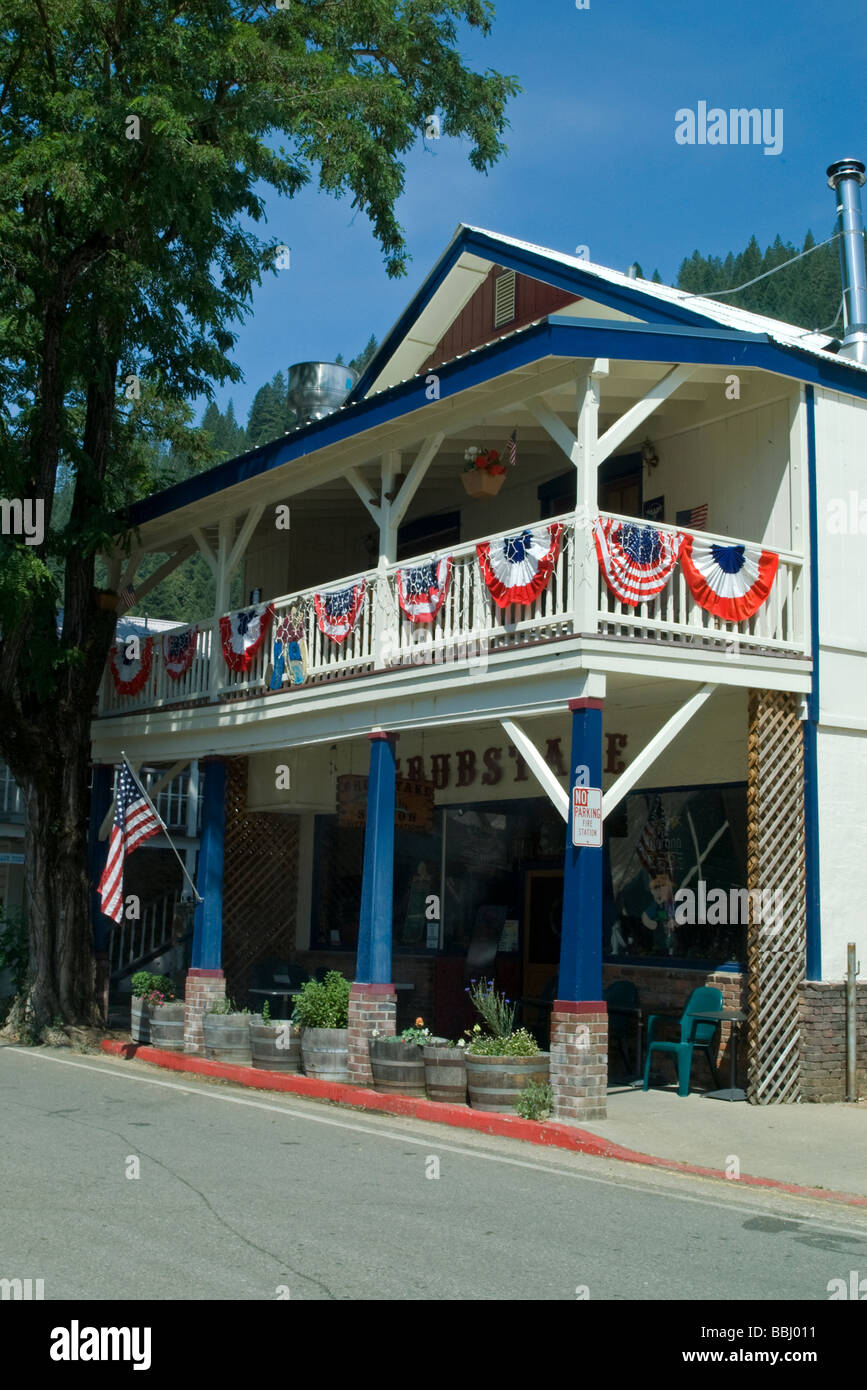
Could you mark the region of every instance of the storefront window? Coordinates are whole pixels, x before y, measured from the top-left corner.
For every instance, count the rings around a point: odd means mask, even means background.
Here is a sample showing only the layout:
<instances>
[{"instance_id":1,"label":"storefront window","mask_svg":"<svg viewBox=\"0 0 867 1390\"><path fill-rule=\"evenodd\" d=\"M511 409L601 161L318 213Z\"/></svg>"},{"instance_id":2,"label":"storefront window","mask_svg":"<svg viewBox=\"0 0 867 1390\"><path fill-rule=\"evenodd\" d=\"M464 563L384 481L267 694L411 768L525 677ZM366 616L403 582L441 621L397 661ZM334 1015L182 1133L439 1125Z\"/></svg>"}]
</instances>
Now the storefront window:
<instances>
[{"instance_id":1,"label":"storefront window","mask_svg":"<svg viewBox=\"0 0 867 1390\"><path fill-rule=\"evenodd\" d=\"M746 797L744 785L630 793L606 821L606 842L610 869L604 947L609 956L691 959L720 963L744 958L749 915L746 885Z\"/></svg>"}]
</instances>

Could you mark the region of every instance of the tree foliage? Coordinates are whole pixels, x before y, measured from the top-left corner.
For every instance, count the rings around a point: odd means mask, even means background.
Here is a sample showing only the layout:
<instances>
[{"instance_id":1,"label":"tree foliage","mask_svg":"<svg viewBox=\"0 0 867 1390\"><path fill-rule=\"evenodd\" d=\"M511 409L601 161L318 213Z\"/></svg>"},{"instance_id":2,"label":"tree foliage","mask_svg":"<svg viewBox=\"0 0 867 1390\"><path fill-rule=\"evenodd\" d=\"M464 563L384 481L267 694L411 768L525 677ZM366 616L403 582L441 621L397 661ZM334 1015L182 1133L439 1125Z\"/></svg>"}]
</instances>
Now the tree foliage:
<instances>
[{"instance_id":1,"label":"tree foliage","mask_svg":"<svg viewBox=\"0 0 867 1390\"><path fill-rule=\"evenodd\" d=\"M726 295L723 302L808 329L823 330L836 323L840 314L842 297L839 252L836 242L831 243L764 280L734 294ZM763 252L753 235L744 250L721 257L703 255L697 250L680 264L677 287L713 298L715 293L744 285L816 245L809 230L800 247L782 241L780 236Z\"/></svg>"},{"instance_id":2,"label":"tree foliage","mask_svg":"<svg viewBox=\"0 0 867 1390\"><path fill-rule=\"evenodd\" d=\"M188 402L241 375L230 354L254 289L278 259L279 245L258 236L267 187L287 199L314 180L323 193L349 197L369 219L391 276L404 272L408 253L394 207L404 185L403 155L421 135L427 114L438 109L444 134L469 140L472 167L483 171L500 156L513 78L465 67L458 50L462 22L489 32L494 10L483 0L350 0L286 0L278 5L226 0L0 0L0 493L44 508L46 535L32 546L17 535L0 537L0 749L24 791L26 877L31 953L22 1017L37 1028L54 1015L88 1022L95 1016L85 846L91 713L114 629L114 614L95 595L98 555L128 538L118 518L126 505L164 484L178 468L196 468L209 432L194 430ZM57 730L64 730L63 758L58 772Z\"/></svg>"}]
</instances>

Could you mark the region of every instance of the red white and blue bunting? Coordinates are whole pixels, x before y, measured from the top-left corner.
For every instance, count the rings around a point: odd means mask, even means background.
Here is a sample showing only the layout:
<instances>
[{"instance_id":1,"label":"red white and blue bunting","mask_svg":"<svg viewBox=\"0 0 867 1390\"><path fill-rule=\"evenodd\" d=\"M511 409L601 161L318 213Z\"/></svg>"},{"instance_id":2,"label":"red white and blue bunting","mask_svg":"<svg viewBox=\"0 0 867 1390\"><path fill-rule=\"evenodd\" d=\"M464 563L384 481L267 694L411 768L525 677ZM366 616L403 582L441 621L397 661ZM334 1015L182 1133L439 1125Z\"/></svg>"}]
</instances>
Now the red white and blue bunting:
<instances>
[{"instance_id":1,"label":"red white and blue bunting","mask_svg":"<svg viewBox=\"0 0 867 1390\"><path fill-rule=\"evenodd\" d=\"M343 642L354 627L363 602L366 582L362 580L343 589L314 594L314 603L320 631L337 643Z\"/></svg>"},{"instance_id":2,"label":"red white and blue bunting","mask_svg":"<svg viewBox=\"0 0 867 1390\"><path fill-rule=\"evenodd\" d=\"M686 581L697 603L716 617L728 622L741 622L753 616L767 599L777 571L779 556L754 545L725 545L685 535L680 557Z\"/></svg>"},{"instance_id":3,"label":"red white and blue bunting","mask_svg":"<svg viewBox=\"0 0 867 1390\"><path fill-rule=\"evenodd\" d=\"M128 695L140 692L144 686L151 672L153 657L153 637L148 637L143 640L134 634L124 639L110 650L110 665L115 688L118 694Z\"/></svg>"},{"instance_id":4,"label":"red white and blue bunting","mask_svg":"<svg viewBox=\"0 0 867 1390\"><path fill-rule=\"evenodd\" d=\"M478 543L476 548L483 578L497 606L503 609L511 604L530 605L547 586L559 554L562 531L562 523L555 523L550 526L526 530L494 541Z\"/></svg>"},{"instance_id":5,"label":"red white and blue bunting","mask_svg":"<svg viewBox=\"0 0 867 1390\"><path fill-rule=\"evenodd\" d=\"M452 562L451 556L396 571L396 584L399 603L402 610L413 623L429 623L433 622L445 599L449 586Z\"/></svg>"},{"instance_id":6,"label":"red white and blue bunting","mask_svg":"<svg viewBox=\"0 0 867 1390\"><path fill-rule=\"evenodd\" d=\"M164 634L162 641L163 661L167 674L173 680L178 680L189 670L196 652L197 626L182 632L173 632Z\"/></svg>"},{"instance_id":7,"label":"red white and blue bunting","mask_svg":"<svg viewBox=\"0 0 867 1390\"><path fill-rule=\"evenodd\" d=\"M248 671L256 654L264 641L274 613L273 605L259 604L220 618L220 627L223 655L229 670L242 673Z\"/></svg>"},{"instance_id":8,"label":"red white and blue bunting","mask_svg":"<svg viewBox=\"0 0 867 1390\"><path fill-rule=\"evenodd\" d=\"M651 525L619 521L611 518L597 517L592 526L598 562L610 590L626 605L635 606L650 599L662 590L674 570L684 539L676 533L664 532Z\"/></svg>"}]
</instances>

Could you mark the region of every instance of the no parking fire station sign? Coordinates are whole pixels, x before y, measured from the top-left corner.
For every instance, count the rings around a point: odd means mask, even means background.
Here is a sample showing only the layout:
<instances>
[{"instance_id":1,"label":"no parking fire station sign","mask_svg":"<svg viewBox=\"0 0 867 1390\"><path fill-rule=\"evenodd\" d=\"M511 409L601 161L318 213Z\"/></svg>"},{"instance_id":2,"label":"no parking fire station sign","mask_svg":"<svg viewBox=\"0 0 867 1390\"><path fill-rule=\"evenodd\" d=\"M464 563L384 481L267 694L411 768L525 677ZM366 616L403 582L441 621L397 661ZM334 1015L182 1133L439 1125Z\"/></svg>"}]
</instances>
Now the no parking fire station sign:
<instances>
[{"instance_id":1,"label":"no parking fire station sign","mask_svg":"<svg viewBox=\"0 0 867 1390\"><path fill-rule=\"evenodd\" d=\"M572 793L572 844L576 847L601 847L603 842L602 788L574 786Z\"/></svg>"}]
</instances>

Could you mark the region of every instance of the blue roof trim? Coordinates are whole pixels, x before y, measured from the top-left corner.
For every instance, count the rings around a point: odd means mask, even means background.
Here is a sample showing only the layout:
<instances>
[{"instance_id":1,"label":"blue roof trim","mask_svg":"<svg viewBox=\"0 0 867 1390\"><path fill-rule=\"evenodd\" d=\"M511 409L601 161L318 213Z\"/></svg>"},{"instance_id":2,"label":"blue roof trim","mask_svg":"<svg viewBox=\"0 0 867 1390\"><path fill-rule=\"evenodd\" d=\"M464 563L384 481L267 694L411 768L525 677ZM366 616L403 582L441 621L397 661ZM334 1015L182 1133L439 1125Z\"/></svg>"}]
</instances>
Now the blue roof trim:
<instances>
[{"instance_id":1,"label":"blue roof trim","mask_svg":"<svg viewBox=\"0 0 867 1390\"><path fill-rule=\"evenodd\" d=\"M591 298L621 312L634 313L637 309L652 324L676 327L713 328L713 322L707 315L677 304L668 304L634 286L614 286L577 267L566 266L539 252L510 245L491 235L465 228L457 234L383 342L347 398L351 404L364 396L464 252L474 253L496 264L534 278L581 297Z\"/></svg>"},{"instance_id":2,"label":"blue roof trim","mask_svg":"<svg viewBox=\"0 0 867 1390\"><path fill-rule=\"evenodd\" d=\"M604 358L627 361L653 361L756 368L867 399L867 374L855 373L850 366L834 361L827 362L771 342L764 335L747 335L717 328L698 335L690 331L656 330L645 325L613 326L603 321L591 321L592 326L561 318L556 324L544 320L437 369L441 401L516 369L549 357ZM426 377L419 375L352 405L290 434L133 505L126 514L128 526L137 526L346 439L430 405L436 422L436 403L426 400Z\"/></svg>"}]
</instances>

